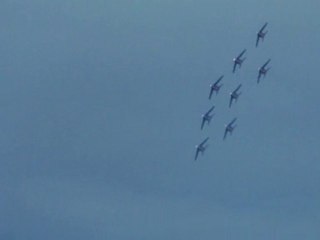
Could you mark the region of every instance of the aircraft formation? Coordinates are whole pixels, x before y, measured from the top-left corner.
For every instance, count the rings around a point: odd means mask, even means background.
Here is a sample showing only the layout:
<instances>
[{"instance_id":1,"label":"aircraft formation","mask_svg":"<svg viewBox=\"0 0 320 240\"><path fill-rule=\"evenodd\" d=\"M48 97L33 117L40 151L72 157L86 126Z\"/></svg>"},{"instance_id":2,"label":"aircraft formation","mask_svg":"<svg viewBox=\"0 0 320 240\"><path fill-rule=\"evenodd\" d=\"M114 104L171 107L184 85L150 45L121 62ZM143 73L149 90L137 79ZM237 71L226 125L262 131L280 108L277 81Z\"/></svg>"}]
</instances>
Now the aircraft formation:
<instances>
[{"instance_id":1,"label":"aircraft formation","mask_svg":"<svg viewBox=\"0 0 320 240\"><path fill-rule=\"evenodd\" d=\"M240 70L242 65L246 59L245 55L248 49L243 49L233 60L233 64L232 73L234 74L235 72ZM223 85L222 81L225 75L221 75L214 83L210 85L209 100L212 99L214 92L216 96ZM215 106L213 106L201 116L201 124L200 129L203 130L205 125L209 125L210 121L211 121L215 114L213 112ZM265 37L268 32L266 28L268 24L267 21L260 29L256 34L256 42L255 47L257 48L263 42ZM206 137L201 143L195 146L196 150L194 159L195 161L198 159L200 152L202 156L207 149L209 137ZM258 69L257 84L259 84L262 77L266 77L267 73L272 68L267 66L270 63L271 59L269 59ZM233 131L236 127L237 117L234 117L229 123L225 124L223 139L224 141L228 135L232 135ZM241 95L241 90L242 84L240 84L230 93L229 108L238 101L239 96Z\"/></svg>"}]
</instances>

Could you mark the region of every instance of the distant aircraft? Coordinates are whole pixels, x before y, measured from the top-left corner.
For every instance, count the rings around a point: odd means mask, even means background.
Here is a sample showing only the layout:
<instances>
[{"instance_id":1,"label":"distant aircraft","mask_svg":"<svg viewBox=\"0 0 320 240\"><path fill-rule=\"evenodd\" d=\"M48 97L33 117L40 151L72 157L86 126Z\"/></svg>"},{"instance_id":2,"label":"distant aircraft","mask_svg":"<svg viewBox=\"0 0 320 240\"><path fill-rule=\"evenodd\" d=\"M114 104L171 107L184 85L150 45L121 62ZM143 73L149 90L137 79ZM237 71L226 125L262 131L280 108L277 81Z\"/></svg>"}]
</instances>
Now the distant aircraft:
<instances>
[{"instance_id":1,"label":"distant aircraft","mask_svg":"<svg viewBox=\"0 0 320 240\"><path fill-rule=\"evenodd\" d=\"M209 137L208 137L198 145L194 146L196 147L196 153L195 158L194 160L196 161L198 157L199 152L201 152L201 154L203 154L207 147L207 144L205 147L205 143L208 141Z\"/></svg>"},{"instance_id":2,"label":"distant aircraft","mask_svg":"<svg viewBox=\"0 0 320 240\"><path fill-rule=\"evenodd\" d=\"M258 33L257 31L256 46L257 48L258 46L260 38L261 39L262 39L263 42L264 38L268 31L264 32L263 32L266 27L268 23L266 22L263 26L259 31Z\"/></svg>"},{"instance_id":3,"label":"distant aircraft","mask_svg":"<svg viewBox=\"0 0 320 240\"><path fill-rule=\"evenodd\" d=\"M266 68L266 67L269 63L271 60L272 59L268 59L268 60L263 66L259 68L259 72L257 80L257 82L258 84L262 75L264 78L267 73L271 68L272 67Z\"/></svg>"},{"instance_id":4,"label":"distant aircraft","mask_svg":"<svg viewBox=\"0 0 320 240\"><path fill-rule=\"evenodd\" d=\"M217 95L220 89L223 84L219 85L219 82L223 79L224 75L222 75L215 83L210 85L210 90L209 99L211 99L213 92L216 92Z\"/></svg>"},{"instance_id":5,"label":"distant aircraft","mask_svg":"<svg viewBox=\"0 0 320 240\"><path fill-rule=\"evenodd\" d=\"M244 49L237 57L233 59L234 64L233 67L233 72L234 74L237 66L238 64L240 69L243 62L246 58L241 59L242 55L246 52L246 49Z\"/></svg>"},{"instance_id":6,"label":"distant aircraft","mask_svg":"<svg viewBox=\"0 0 320 240\"><path fill-rule=\"evenodd\" d=\"M209 124L211 120L214 115L215 114L211 115L210 114L214 108L214 106L212 106L206 113L202 115L202 117L201 130L202 130L205 123L206 122Z\"/></svg>"},{"instance_id":7,"label":"distant aircraft","mask_svg":"<svg viewBox=\"0 0 320 240\"><path fill-rule=\"evenodd\" d=\"M242 85L240 84L235 90L230 93L230 95L229 108L231 107L233 100L237 101L238 97L240 96L241 92L239 94L238 91L241 87Z\"/></svg>"},{"instance_id":8,"label":"distant aircraft","mask_svg":"<svg viewBox=\"0 0 320 240\"><path fill-rule=\"evenodd\" d=\"M238 118L234 118L229 124L225 125L225 130L223 139L225 140L226 137L229 131L230 135L231 135L233 131L236 126L235 124L233 127L233 124L237 119Z\"/></svg>"}]
</instances>

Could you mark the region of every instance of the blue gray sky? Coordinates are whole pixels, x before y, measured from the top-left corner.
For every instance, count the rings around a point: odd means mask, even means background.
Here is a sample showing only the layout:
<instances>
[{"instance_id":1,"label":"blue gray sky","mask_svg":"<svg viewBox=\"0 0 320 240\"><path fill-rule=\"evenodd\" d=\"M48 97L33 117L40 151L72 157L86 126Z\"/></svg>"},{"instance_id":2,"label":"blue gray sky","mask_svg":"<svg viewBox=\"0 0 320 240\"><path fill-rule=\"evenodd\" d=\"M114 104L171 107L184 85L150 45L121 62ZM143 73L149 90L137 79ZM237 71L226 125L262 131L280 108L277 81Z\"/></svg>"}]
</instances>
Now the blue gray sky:
<instances>
[{"instance_id":1,"label":"blue gray sky","mask_svg":"<svg viewBox=\"0 0 320 240\"><path fill-rule=\"evenodd\" d=\"M156 239L279 239L283 240L320 239L320 207L319 92L320 85L318 72L320 32L319 1L277 0L214 0L51 0L1 0L0 5L0 191L0 239L78 239ZM221 93L208 101L209 85L222 74L226 75ZM248 56L240 71L232 75L232 58L246 47ZM201 114L213 105L216 105L215 115L209 127L200 132ZM265 22L269 22L267 38L259 48L255 48L255 33ZM228 93L242 82L242 95L232 109L228 109ZM237 127L232 137L222 142L224 125L234 117L238 118ZM210 136L209 149L194 163L195 144ZM256 85L257 70L268 58L272 58L268 76Z\"/></svg>"}]
</instances>

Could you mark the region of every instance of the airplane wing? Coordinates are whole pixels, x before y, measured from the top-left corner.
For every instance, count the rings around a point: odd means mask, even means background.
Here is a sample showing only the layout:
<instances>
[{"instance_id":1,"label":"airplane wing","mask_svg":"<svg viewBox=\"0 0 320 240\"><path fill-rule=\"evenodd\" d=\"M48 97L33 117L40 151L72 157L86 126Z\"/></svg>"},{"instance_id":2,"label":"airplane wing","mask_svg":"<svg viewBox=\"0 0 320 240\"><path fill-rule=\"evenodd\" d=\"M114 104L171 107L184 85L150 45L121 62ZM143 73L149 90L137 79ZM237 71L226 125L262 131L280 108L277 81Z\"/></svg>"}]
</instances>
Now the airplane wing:
<instances>
[{"instance_id":1,"label":"airplane wing","mask_svg":"<svg viewBox=\"0 0 320 240\"><path fill-rule=\"evenodd\" d=\"M224 75L220 76L218 80L213 84L216 85L223 79Z\"/></svg>"},{"instance_id":2,"label":"airplane wing","mask_svg":"<svg viewBox=\"0 0 320 240\"><path fill-rule=\"evenodd\" d=\"M202 118L201 129L202 130L204 126L205 120L205 118Z\"/></svg>"},{"instance_id":3,"label":"airplane wing","mask_svg":"<svg viewBox=\"0 0 320 240\"><path fill-rule=\"evenodd\" d=\"M258 78L257 79L257 83L259 83L261 76L261 71L259 70Z\"/></svg>"},{"instance_id":4,"label":"airplane wing","mask_svg":"<svg viewBox=\"0 0 320 240\"><path fill-rule=\"evenodd\" d=\"M196 161L198 157L199 151L199 149L197 147L195 156L194 160Z\"/></svg>"},{"instance_id":5,"label":"airplane wing","mask_svg":"<svg viewBox=\"0 0 320 240\"><path fill-rule=\"evenodd\" d=\"M267 25L269 23L266 22L260 30L259 33L263 32L263 31Z\"/></svg>"},{"instance_id":6,"label":"airplane wing","mask_svg":"<svg viewBox=\"0 0 320 240\"><path fill-rule=\"evenodd\" d=\"M211 86L209 95L209 99L211 99L213 91L213 87Z\"/></svg>"},{"instance_id":7,"label":"airplane wing","mask_svg":"<svg viewBox=\"0 0 320 240\"><path fill-rule=\"evenodd\" d=\"M216 106L212 106L206 113L206 115L210 114L215 107Z\"/></svg>"},{"instance_id":8,"label":"airplane wing","mask_svg":"<svg viewBox=\"0 0 320 240\"><path fill-rule=\"evenodd\" d=\"M237 119L238 118L234 118L228 125L229 126L231 126Z\"/></svg>"},{"instance_id":9,"label":"airplane wing","mask_svg":"<svg viewBox=\"0 0 320 240\"><path fill-rule=\"evenodd\" d=\"M233 91L236 92L241 88L242 84L238 84L240 85Z\"/></svg>"},{"instance_id":10,"label":"airplane wing","mask_svg":"<svg viewBox=\"0 0 320 240\"><path fill-rule=\"evenodd\" d=\"M246 49L244 49L237 57L237 59L241 58L242 56L246 51Z\"/></svg>"},{"instance_id":11,"label":"airplane wing","mask_svg":"<svg viewBox=\"0 0 320 240\"><path fill-rule=\"evenodd\" d=\"M225 140L225 139L227 135L227 131L228 133L227 128L225 128L223 140Z\"/></svg>"},{"instance_id":12,"label":"airplane wing","mask_svg":"<svg viewBox=\"0 0 320 240\"><path fill-rule=\"evenodd\" d=\"M260 38L258 34L257 33L256 43L256 47L258 47L259 41Z\"/></svg>"},{"instance_id":13,"label":"airplane wing","mask_svg":"<svg viewBox=\"0 0 320 240\"><path fill-rule=\"evenodd\" d=\"M236 65L236 62L234 62L233 69L233 73L235 73L236 67L237 63Z\"/></svg>"},{"instance_id":14,"label":"airplane wing","mask_svg":"<svg viewBox=\"0 0 320 240\"><path fill-rule=\"evenodd\" d=\"M200 143L200 146L202 146L208 141L209 137L207 137L204 141Z\"/></svg>"},{"instance_id":15,"label":"airplane wing","mask_svg":"<svg viewBox=\"0 0 320 240\"><path fill-rule=\"evenodd\" d=\"M232 104L233 98L234 97L230 96L229 107L230 108Z\"/></svg>"},{"instance_id":16,"label":"airplane wing","mask_svg":"<svg viewBox=\"0 0 320 240\"><path fill-rule=\"evenodd\" d=\"M272 59L268 59L268 61L261 67L264 68L268 65L271 60Z\"/></svg>"}]
</instances>

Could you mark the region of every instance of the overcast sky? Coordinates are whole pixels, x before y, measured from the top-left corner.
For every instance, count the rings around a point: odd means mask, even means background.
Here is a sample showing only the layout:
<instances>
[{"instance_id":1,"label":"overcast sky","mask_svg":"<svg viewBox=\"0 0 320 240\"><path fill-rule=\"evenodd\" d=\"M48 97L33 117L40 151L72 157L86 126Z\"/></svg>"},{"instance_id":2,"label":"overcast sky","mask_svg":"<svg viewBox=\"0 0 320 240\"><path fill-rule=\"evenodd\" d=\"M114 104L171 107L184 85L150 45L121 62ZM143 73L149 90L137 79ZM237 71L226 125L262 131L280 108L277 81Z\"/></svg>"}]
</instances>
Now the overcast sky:
<instances>
[{"instance_id":1,"label":"overcast sky","mask_svg":"<svg viewBox=\"0 0 320 240\"><path fill-rule=\"evenodd\" d=\"M241 239L319 240L320 235L320 135L319 80L320 4L319 0L241 0L27 0L0 0L0 238L19 240L93 239L146 240ZM224 75L223 86L219 94L208 101L209 87L220 75ZM240 70L232 75L232 59L245 48L247 58ZM214 104L215 115L209 126L200 131L201 115ZM195 146L206 137L210 137L209 146L205 154L194 161ZM242 83L242 94L232 108L228 108L229 92ZM257 69L270 57L271 71L257 84ZM236 128L232 136L223 141L224 124L238 117ZM269 22L265 41L255 48L256 33L265 22Z\"/></svg>"}]
</instances>

